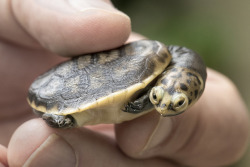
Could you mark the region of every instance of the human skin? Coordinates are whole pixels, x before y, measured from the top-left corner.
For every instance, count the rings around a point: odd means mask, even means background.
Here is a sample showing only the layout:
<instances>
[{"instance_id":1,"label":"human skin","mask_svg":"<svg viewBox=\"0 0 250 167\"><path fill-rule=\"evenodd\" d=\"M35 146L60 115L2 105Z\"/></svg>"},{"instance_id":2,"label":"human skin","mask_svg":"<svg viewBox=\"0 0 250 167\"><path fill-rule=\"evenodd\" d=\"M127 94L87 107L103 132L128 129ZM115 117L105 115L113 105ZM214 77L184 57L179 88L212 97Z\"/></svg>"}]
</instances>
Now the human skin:
<instances>
[{"instance_id":1,"label":"human skin","mask_svg":"<svg viewBox=\"0 0 250 167\"><path fill-rule=\"evenodd\" d=\"M212 69L208 69L208 76L205 91L200 100L186 112L178 116L163 118L156 112L152 112L137 119L117 125L102 125L85 127L73 129L54 129L47 126L43 120L35 118L26 101L27 90L31 82L40 74L56 64L66 59L57 55L71 56L114 48L121 45L127 41L132 41L144 38L136 34L131 33L129 17L113 8L109 1L99 0L66 1L56 0L21 0L1 0L0 5L0 73L1 82L0 89L0 145L0 167L5 166L15 167L24 166L103 166L114 167L119 166L154 166L175 167L181 164L192 166L220 166L227 165L236 161L243 155L248 141L249 131L247 109L234 84L226 77Z\"/></svg>"}]
</instances>

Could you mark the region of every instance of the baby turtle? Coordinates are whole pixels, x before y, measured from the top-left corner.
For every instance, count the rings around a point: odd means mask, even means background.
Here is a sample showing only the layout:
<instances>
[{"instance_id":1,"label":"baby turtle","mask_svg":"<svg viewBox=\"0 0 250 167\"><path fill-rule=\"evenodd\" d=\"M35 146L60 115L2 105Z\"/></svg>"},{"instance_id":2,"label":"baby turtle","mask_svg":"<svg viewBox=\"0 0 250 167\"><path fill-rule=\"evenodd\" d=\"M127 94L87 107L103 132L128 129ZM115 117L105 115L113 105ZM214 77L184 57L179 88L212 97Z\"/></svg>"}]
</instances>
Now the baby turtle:
<instances>
[{"instance_id":1,"label":"baby turtle","mask_svg":"<svg viewBox=\"0 0 250 167\"><path fill-rule=\"evenodd\" d=\"M153 110L155 110L163 116L171 116L179 114L183 112L197 101L203 92L205 86L206 74L206 67L199 55L191 50L184 47L174 46L166 46L158 41L142 40L141 41L133 42L112 50L75 57L68 61L62 63L51 69L36 79L29 88L28 101L34 112L44 119L48 125L57 128L79 127L85 125L90 125L104 123L119 123L136 118Z\"/></svg>"}]
</instances>

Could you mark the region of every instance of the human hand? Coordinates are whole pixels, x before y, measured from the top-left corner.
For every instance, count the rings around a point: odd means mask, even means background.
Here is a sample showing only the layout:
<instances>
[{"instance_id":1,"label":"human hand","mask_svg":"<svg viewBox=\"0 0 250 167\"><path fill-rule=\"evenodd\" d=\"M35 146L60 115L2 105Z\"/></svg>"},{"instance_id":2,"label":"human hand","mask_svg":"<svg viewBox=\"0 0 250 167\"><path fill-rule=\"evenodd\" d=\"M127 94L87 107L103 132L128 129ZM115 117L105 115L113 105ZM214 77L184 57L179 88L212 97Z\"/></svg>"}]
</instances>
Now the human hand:
<instances>
[{"instance_id":1,"label":"human hand","mask_svg":"<svg viewBox=\"0 0 250 167\"><path fill-rule=\"evenodd\" d=\"M248 121L247 110L234 85L222 75L208 68L208 77L205 92L199 101L185 113L176 117L162 118L155 111L137 119L117 125L102 125L72 129L53 129L49 127L40 119L33 119L21 125L24 121L33 117L31 110L26 101L27 90L33 79L41 73L64 59L55 55L75 55L109 49L122 45L130 34L130 22L128 17L114 9L107 0L63 1L24 1L1 1L0 8L1 15L0 24L0 44L0 75L2 79L0 90L0 104L1 108L0 117L0 143L4 145L0 147L0 162L6 166L8 157L8 166L57 166L102 166L178 166L182 164L190 166L219 166L228 164L235 161L243 154L248 139ZM128 40L136 40L142 38L134 35ZM8 148L3 147L9 142ZM18 126L19 128L13 133Z\"/></svg>"}]
</instances>

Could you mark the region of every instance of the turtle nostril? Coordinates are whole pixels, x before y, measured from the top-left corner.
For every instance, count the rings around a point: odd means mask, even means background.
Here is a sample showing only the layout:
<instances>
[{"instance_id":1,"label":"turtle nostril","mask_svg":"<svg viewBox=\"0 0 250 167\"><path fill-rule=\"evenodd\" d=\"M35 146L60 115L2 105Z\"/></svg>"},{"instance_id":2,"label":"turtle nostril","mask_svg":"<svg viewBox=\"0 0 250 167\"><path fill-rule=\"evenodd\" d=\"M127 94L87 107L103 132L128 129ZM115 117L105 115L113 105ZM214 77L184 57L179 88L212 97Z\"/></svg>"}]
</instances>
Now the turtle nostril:
<instances>
[{"instance_id":1,"label":"turtle nostril","mask_svg":"<svg viewBox=\"0 0 250 167\"><path fill-rule=\"evenodd\" d=\"M165 108L166 106L165 102L164 104L161 105L161 108Z\"/></svg>"}]
</instances>

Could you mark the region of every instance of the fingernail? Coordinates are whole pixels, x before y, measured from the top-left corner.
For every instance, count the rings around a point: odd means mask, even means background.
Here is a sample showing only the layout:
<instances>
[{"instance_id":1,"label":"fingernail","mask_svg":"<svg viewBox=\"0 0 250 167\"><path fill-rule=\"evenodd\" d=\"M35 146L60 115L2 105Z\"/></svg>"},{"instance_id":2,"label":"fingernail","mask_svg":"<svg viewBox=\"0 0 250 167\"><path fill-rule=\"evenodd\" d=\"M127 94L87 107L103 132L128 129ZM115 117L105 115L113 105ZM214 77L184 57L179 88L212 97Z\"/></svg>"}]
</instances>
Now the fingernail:
<instances>
[{"instance_id":1,"label":"fingernail","mask_svg":"<svg viewBox=\"0 0 250 167\"><path fill-rule=\"evenodd\" d=\"M35 167L54 166L67 167L72 166L76 166L77 162L76 156L74 151L72 147L62 138L55 134L51 134L47 139L28 159L25 163L23 167L30 167L37 166Z\"/></svg>"},{"instance_id":2,"label":"fingernail","mask_svg":"<svg viewBox=\"0 0 250 167\"><path fill-rule=\"evenodd\" d=\"M148 152L152 152L153 149L157 149L160 144L164 142L168 137L172 131L173 122L172 121L170 118L164 118L160 117L158 123L155 128L141 152L141 154L146 154Z\"/></svg>"},{"instance_id":3,"label":"fingernail","mask_svg":"<svg viewBox=\"0 0 250 167\"><path fill-rule=\"evenodd\" d=\"M5 167L5 165L0 162L0 167Z\"/></svg>"},{"instance_id":4,"label":"fingernail","mask_svg":"<svg viewBox=\"0 0 250 167\"><path fill-rule=\"evenodd\" d=\"M68 2L71 6L77 10L82 11L84 11L90 9L100 9L104 10L113 11L117 12L118 10L114 8L112 4L107 2L108 1L100 0L83 0L85 1L81 0L68 0Z\"/></svg>"}]
</instances>

